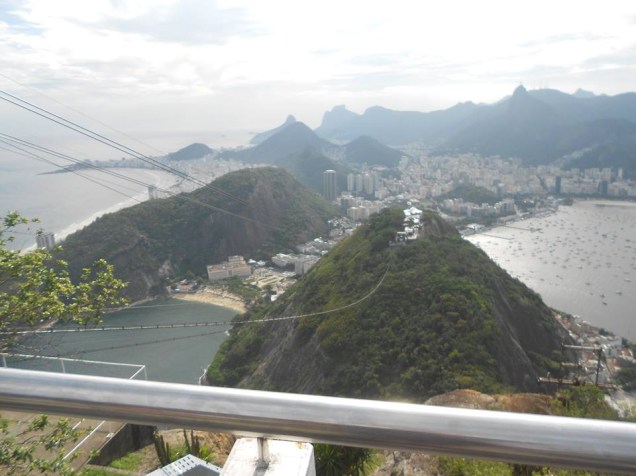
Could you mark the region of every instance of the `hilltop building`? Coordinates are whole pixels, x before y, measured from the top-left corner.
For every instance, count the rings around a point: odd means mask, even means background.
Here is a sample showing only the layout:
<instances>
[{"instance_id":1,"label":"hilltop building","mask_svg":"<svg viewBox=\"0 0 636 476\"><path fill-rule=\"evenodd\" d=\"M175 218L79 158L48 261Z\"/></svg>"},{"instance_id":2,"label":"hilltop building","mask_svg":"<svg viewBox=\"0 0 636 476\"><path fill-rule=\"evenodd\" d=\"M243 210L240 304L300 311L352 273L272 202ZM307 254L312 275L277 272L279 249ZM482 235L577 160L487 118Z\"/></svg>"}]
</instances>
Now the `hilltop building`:
<instances>
[{"instance_id":1,"label":"hilltop building","mask_svg":"<svg viewBox=\"0 0 636 476\"><path fill-rule=\"evenodd\" d=\"M323 174L323 197L326 201L331 202L335 200L337 196L337 190L336 183L337 179L335 170L326 170Z\"/></svg>"},{"instance_id":2,"label":"hilltop building","mask_svg":"<svg viewBox=\"0 0 636 476\"><path fill-rule=\"evenodd\" d=\"M410 207L410 208L403 210L404 216L404 226L403 230L396 233L395 239L395 243L404 243L408 241L417 240L419 232L421 228L421 216L423 211L413 206Z\"/></svg>"},{"instance_id":3,"label":"hilltop building","mask_svg":"<svg viewBox=\"0 0 636 476\"><path fill-rule=\"evenodd\" d=\"M247 264L242 256L230 256L227 261L219 264L211 265L207 265L207 270L209 281L215 281L230 278L236 276L243 278L251 276L252 272L251 265Z\"/></svg>"}]
</instances>

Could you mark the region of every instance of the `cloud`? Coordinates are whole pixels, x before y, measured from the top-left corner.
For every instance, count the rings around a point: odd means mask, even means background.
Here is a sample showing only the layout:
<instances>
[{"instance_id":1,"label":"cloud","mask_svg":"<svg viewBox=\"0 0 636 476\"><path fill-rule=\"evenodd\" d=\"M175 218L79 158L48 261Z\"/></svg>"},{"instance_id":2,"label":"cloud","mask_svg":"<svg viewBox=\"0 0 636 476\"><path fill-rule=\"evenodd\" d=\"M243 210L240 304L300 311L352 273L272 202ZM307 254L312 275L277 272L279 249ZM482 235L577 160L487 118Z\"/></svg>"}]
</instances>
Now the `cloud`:
<instances>
[{"instance_id":1,"label":"cloud","mask_svg":"<svg viewBox=\"0 0 636 476\"><path fill-rule=\"evenodd\" d=\"M264 30L249 20L247 12L244 8L221 8L216 1L208 0L183 0L176 3L165 5L161 8L148 10L139 15L130 17L111 17L94 23L84 22L90 26L127 33L139 34L160 42L175 42L187 44L211 44L222 45L227 43L230 38L239 37L252 37L264 34Z\"/></svg>"},{"instance_id":2,"label":"cloud","mask_svg":"<svg viewBox=\"0 0 636 476\"><path fill-rule=\"evenodd\" d=\"M519 44L520 47L531 48L548 46L552 46L558 43L581 41L592 42L611 38L610 34L597 34L589 32L580 32L576 33L566 33L551 35L547 37L535 39L525 42Z\"/></svg>"},{"instance_id":3,"label":"cloud","mask_svg":"<svg viewBox=\"0 0 636 476\"><path fill-rule=\"evenodd\" d=\"M25 34L30 34L34 35L41 34L44 30L35 26L33 23L25 20L19 13L19 4L18 0L0 0L0 24L4 23L7 27L21 32Z\"/></svg>"},{"instance_id":4,"label":"cloud","mask_svg":"<svg viewBox=\"0 0 636 476\"><path fill-rule=\"evenodd\" d=\"M335 103L348 103L362 110L373 105L427 110L448 106L460 100L493 101L510 92L518 82L574 89L581 87L607 93L626 84L626 75L592 75L592 70L607 71L611 68L629 68L635 58L636 31L633 27L635 5L607 0L611 5L601 10L572 1L556 2L538 0L528 10L506 0L426 2L395 0L391 3L366 0L306 2L294 0L59 0L0 0L0 56L3 62L2 73L81 109L92 108L92 115L117 118L117 114L142 117L146 127L166 127L173 114L183 118L174 128L201 128L201 123L227 125L259 121L246 127L263 128L280 122L288 112L318 117ZM620 78L620 82L600 84L601 77ZM206 112L187 113L203 106Z\"/></svg>"}]
</instances>

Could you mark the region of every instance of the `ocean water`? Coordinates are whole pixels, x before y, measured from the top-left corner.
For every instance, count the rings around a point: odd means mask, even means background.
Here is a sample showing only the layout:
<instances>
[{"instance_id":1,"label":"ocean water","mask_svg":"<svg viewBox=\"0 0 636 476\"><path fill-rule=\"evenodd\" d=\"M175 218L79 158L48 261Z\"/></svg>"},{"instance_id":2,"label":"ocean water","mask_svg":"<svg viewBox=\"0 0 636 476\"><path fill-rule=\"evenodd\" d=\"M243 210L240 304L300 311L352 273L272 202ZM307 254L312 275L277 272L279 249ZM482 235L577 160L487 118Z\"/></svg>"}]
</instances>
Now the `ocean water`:
<instances>
[{"instance_id":1,"label":"ocean water","mask_svg":"<svg viewBox=\"0 0 636 476\"><path fill-rule=\"evenodd\" d=\"M39 228L56 233L56 239L64 238L70 233L87 225L103 214L136 204L148 198L147 187L103 174L98 171L84 171L81 176L73 173L43 174L56 168L24 158L16 159L0 154L0 214L5 215L8 211L16 210L26 217L40 219L39 223L31 226L30 230L23 229L15 238L14 247L22 249L29 248L35 244L34 232ZM161 188L168 188L177 181L176 177L161 171L146 169L117 169L118 173L150 185L154 185ZM98 185L88 179L98 181L108 187Z\"/></svg>"},{"instance_id":2,"label":"ocean water","mask_svg":"<svg viewBox=\"0 0 636 476\"><path fill-rule=\"evenodd\" d=\"M54 232L59 239L88 224L104 213L112 212L148 199L147 186L135 184L97 171L82 171L80 175L72 173L44 174L59 169L53 165L11 153L0 144L0 216L11 210L17 210L24 216L40 219L40 223L16 237L14 248L29 248L35 244L34 232L39 228ZM127 138L122 141L151 155L161 155L175 151L194 142L203 142L214 148L244 146L254 134L250 130L220 131L202 131L185 134L166 133L145 135L143 139L148 146L132 142ZM119 158L121 153L80 136L76 137L64 136L63 139L45 141L44 144L66 154L76 157L102 160ZM129 169L121 168L113 171L147 184L167 189L177 182L177 177L165 172L147 169ZM53 162L63 165L68 165L67 161L55 158Z\"/></svg>"},{"instance_id":3,"label":"ocean water","mask_svg":"<svg viewBox=\"0 0 636 476\"><path fill-rule=\"evenodd\" d=\"M80 332L45 334L27 339L16 353L63 357L86 360L146 365L148 380L193 384L197 384L200 376L212 361L230 326L229 325L205 327L148 330ZM104 326L126 326L207 322L212 323L230 321L236 312L219 306L173 299L152 302L107 315L104 319ZM85 364L66 362L65 367L67 372L123 378L129 378L136 369L96 364ZM14 358L9 361L9 366L33 369L61 370L60 363L35 359Z\"/></svg>"},{"instance_id":4,"label":"ocean water","mask_svg":"<svg viewBox=\"0 0 636 476\"><path fill-rule=\"evenodd\" d=\"M636 202L594 201L576 201L573 206L563 206L553 215L516 222L508 227L498 227L481 234L470 236L466 238L482 249L503 268L540 294L547 304L557 309L580 316L592 324L609 330L620 336L636 342Z\"/></svg>"},{"instance_id":5,"label":"ocean water","mask_svg":"<svg viewBox=\"0 0 636 476\"><path fill-rule=\"evenodd\" d=\"M54 166L0 151L0 215L15 209L25 217L38 218L40 222L18 232L11 246L16 249L29 249L35 245L35 233L39 228L55 233L58 241L70 233L87 225L103 214L136 204L148 198L147 187L109 176L97 171L83 171L81 176L72 173L44 174L56 170ZM28 340L23 348L17 350L23 353L66 357L99 361L147 365L148 379L163 381L196 384L199 377L212 360L229 326L197 328L60 334L51 334ZM174 300L167 300L136 307L106 316L105 325L126 325L229 321L236 312L217 306ZM164 172L147 169L116 169L119 174L165 189L176 183L177 177ZM66 363L67 371L128 378L131 368L85 364ZM45 362L32 359L18 362L14 360L10 365L61 370L58 362ZM106 184L109 188L98 185L83 176Z\"/></svg>"}]
</instances>

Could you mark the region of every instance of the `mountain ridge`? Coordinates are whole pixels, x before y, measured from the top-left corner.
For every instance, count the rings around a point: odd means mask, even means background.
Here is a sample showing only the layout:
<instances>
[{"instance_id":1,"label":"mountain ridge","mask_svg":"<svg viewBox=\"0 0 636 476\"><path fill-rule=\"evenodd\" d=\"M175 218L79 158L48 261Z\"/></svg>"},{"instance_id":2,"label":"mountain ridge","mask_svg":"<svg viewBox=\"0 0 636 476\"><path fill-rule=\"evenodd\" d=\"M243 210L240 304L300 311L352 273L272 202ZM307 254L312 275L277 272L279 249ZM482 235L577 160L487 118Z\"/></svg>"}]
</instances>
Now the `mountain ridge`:
<instances>
[{"instance_id":1,"label":"mountain ridge","mask_svg":"<svg viewBox=\"0 0 636 476\"><path fill-rule=\"evenodd\" d=\"M622 136L619 131L607 127L608 121L636 123L636 93L629 92L611 96L594 94L580 91L572 95L551 89L526 90L523 86L518 86L513 94L491 104L459 103L447 109L429 112L397 111L377 106L370 107L362 114L355 114L341 105L325 113L322 124L315 131L327 139L351 140L364 134L389 145L403 145L418 142L432 146L434 154L475 153L485 156L519 157L526 165L549 164L569 155L585 152L589 158L580 163L599 164L610 167L623 166L629 178L636 177L636 161L621 159L618 150L630 150L636 135ZM594 156L603 157L595 161Z\"/></svg>"},{"instance_id":2,"label":"mountain ridge","mask_svg":"<svg viewBox=\"0 0 636 476\"><path fill-rule=\"evenodd\" d=\"M352 166L362 164L395 166L404 154L399 151L390 148L370 137L362 137L342 146L337 145L319 137L315 132L302 122L296 121L282 128L256 146L238 151L226 151L223 156L251 163L264 163L284 168L304 184L317 192L321 192L323 185L323 174L325 170L336 170L338 190L346 190L346 176L353 171Z\"/></svg>"},{"instance_id":3,"label":"mountain ridge","mask_svg":"<svg viewBox=\"0 0 636 476\"><path fill-rule=\"evenodd\" d=\"M190 271L199 276L206 276L206 265L221 262L231 255L242 255L258 258L269 258L272 254L286 250L293 250L296 244L328 232L327 220L338 214L337 210L298 182L285 170L270 167L241 170L224 175L205 188L168 198L151 200L101 217L90 225L68 236L58 257L68 261L72 277L77 277L88 264L99 258L105 258L114 265L117 276L130 283L125 292L127 297L132 301L163 295L169 278Z\"/></svg>"}]
</instances>

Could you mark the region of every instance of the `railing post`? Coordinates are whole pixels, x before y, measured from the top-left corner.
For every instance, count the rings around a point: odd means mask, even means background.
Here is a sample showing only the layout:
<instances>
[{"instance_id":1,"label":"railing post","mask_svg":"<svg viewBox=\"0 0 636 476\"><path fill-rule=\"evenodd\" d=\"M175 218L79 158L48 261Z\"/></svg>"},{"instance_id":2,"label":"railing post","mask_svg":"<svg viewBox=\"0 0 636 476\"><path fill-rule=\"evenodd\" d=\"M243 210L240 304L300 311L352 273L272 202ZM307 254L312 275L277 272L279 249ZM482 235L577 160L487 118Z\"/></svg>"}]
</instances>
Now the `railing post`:
<instances>
[{"instance_id":1,"label":"railing post","mask_svg":"<svg viewBox=\"0 0 636 476\"><path fill-rule=\"evenodd\" d=\"M269 449L268 440L262 437L256 438L258 452L257 469L266 469L269 465L270 456Z\"/></svg>"}]
</instances>

